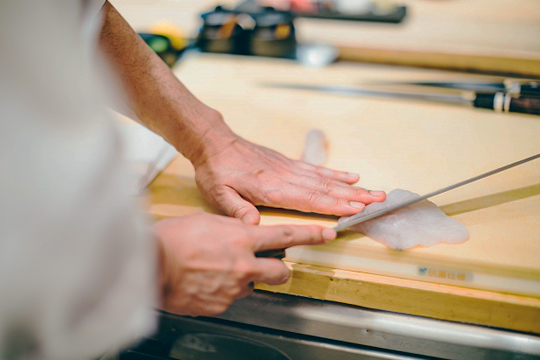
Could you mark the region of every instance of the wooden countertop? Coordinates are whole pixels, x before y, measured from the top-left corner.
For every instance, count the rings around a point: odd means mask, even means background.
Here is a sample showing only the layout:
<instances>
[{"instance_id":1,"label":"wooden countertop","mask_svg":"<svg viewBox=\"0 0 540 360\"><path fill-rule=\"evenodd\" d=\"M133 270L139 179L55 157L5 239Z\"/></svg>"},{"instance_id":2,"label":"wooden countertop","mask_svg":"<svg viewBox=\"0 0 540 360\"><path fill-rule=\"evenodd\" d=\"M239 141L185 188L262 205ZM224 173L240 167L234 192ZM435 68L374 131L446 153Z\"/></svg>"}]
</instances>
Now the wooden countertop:
<instances>
[{"instance_id":1,"label":"wooden countertop","mask_svg":"<svg viewBox=\"0 0 540 360\"><path fill-rule=\"evenodd\" d=\"M306 131L315 128L323 130L330 141L328 167L361 173L360 186L389 191L395 188L403 188L422 194L497 167L540 152L540 117L520 114L499 114L492 111L416 101L367 98L350 98L306 91L263 88L258 85L267 82L289 83L358 85L377 80L419 80L464 78L464 74L369 65L338 63L322 70L307 69L292 61L213 55L192 56L177 67L176 73L197 96L223 113L227 121L236 132L250 140L275 149L292 158L300 158ZM263 289L418 315L540 333L540 163L535 161L433 198L444 211L461 222L469 229L471 236L466 243L455 245L444 244L405 251L392 250L358 233L350 233L327 245L315 247L300 247L288 250L286 259L293 270L293 276L287 284L276 287L258 285ZM202 197L196 187L192 168L187 160L178 157L151 185L151 213L158 218L206 211L216 212ZM285 223L335 225L336 218L275 209L261 209L263 224ZM487 79L477 75L474 79Z\"/></svg>"}]
</instances>

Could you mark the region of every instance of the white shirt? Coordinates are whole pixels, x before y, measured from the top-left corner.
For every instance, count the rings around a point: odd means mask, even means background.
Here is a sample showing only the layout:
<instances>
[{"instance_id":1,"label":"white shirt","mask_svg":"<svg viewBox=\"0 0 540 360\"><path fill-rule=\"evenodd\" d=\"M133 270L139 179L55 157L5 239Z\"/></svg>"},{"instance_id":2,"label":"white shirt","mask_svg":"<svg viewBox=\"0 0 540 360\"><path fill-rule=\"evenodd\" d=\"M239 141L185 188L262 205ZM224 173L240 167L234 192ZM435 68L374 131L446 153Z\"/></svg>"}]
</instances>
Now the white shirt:
<instances>
[{"instance_id":1,"label":"white shirt","mask_svg":"<svg viewBox=\"0 0 540 360\"><path fill-rule=\"evenodd\" d=\"M112 347L124 345L153 330L155 319L153 307L156 302L156 250L145 221L125 184L130 182L117 132L104 107L103 86L88 60L99 24L96 12L105 1L43 0L0 0L0 359L79 359L95 357Z\"/></svg>"}]
</instances>

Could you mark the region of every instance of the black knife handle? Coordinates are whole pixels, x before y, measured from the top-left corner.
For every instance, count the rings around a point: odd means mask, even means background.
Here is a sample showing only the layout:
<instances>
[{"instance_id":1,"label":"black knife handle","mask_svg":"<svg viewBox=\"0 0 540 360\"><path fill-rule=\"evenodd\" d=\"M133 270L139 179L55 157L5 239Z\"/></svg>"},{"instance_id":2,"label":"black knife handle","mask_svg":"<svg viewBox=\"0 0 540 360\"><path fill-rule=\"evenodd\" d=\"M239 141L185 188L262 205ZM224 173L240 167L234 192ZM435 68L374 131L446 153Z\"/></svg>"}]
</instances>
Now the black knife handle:
<instances>
[{"instance_id":1,"label":"black knife handle","mask_svg":"<svg viewBox=\"0 0 540 360\"><path fill-rule=\"evenodd\" d=\"M525 96L536 97L540 97L540 83L533 83L529 84L524 84L520 85L520 95Z\"/></svg>"},{"instance_id":2,"label":"black knife handle","mask_svg":"<svg viewBox=\"0 0 540 360\"><path fill-rule=\"evenodd\" d=\"M488 109L495 110L495 101L496 94L504 94L500 92L496 93L476 93L476 96L473 102L473 106L479 108L483 108Z\"/></svg>"},{"instance_id":3,"label":"black knife handle","mask_svg":"<svg viewBox=\"0 0 540 360\"><path fill-rule=\"evenodd\" d=\"M473 102L474 107L490 109L499 112L514 112L538 115L540 115L540 98L536 97L530 97L526 96L514 97L510 94L501 92L495 93L476 93L476 96Z\"/></svg>"},{"instance_id":4,"label":"black knife handle","mask_svg":"<svg viewBox=\"0 0 540 360\"><path fill-rule=\"evenodd\" d=\"M516 80L506 79L503 83L505 87L505 92L511 93L515 96L540 97L540 82L536 81L520 82L522 81Z\"/></svg>"},{"instance_id":5,"label":"black knife handle","mask_svg":"<svg viewBox=\"0 0 540 360\"><path fill-rule=\"evenodd\" d=\"M278 249L276 250L269 250L257 252L255 255L257 257L271 257L279 259L283 259L286 255L285 254L285 249Z\"/></svg>"},{"instance_id":6,"label":"black knife handle","mask_svg":"<svg viewBox=\"0 0 540 360\"><path fill-rule=\"evenodd\" d=\"M518 98L511 98L509 105L508 112L516 112L529 114L540 115L540 97L530 97L522 96Z\"/></svg>"}]
</instances>

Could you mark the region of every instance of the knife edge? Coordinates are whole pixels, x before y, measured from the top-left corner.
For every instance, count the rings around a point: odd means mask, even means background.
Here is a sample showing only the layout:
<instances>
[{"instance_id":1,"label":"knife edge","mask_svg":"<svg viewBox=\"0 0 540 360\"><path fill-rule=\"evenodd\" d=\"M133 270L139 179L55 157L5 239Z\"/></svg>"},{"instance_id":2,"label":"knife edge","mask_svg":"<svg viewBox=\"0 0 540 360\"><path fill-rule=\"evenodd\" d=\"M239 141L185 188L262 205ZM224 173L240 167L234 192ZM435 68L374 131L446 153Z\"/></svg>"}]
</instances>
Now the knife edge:
<instances>
[{"instance_id":1,"label":"knife edge","mask_svg":"<svg viewBox=\"0 0 540 360\"><path fill-rule=\"evenodd\" d=\"M347 228L361 223L386 214L401 208L421 201L440 194L468 184L484 178L501 172L533 160L540 158L540 153L498 168L459 182L421 196L416 197L383 209L365 215L361 212L351 217L347 220L333 228L336 231L341 231Z\"/></svg>"}]
</instances>

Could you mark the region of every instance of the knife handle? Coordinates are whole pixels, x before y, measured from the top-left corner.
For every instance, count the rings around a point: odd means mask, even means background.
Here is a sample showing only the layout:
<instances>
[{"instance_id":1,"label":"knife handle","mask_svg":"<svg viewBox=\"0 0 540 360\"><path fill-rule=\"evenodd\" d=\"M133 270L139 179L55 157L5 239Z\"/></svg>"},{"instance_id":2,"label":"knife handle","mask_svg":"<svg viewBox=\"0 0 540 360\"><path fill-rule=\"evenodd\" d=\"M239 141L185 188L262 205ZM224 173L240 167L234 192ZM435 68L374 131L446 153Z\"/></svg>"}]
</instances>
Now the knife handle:
<instances>
[{"instance_id":1,"label":"knife handle","mask_svg":"<svg viewBox=\"0 0 540 360\"><path fill-rule=\"evenodd\" d=\"M518 95L532 97L540 97L540 81L534 81L524 82L517 80L506 79L503 83L505 86L505 91L514 95Z\"/></svg>"},{"instance_id":2,"label":"knife handle","mask_svg":"<svg viewBox=\"0 0 540 360\"><path fill-rule=\"evenodd\" d=\"M511 98L508 111L513 112L517 112L529 114L540 115L540 97L530 97L522 96L518 98Z\"/></svg>"},{"instance_id":3,"label":"knife handle","mask_svg":"<svg viewBox=\"0 0 540 360\"><path fill-rule=\"evenodd\" d=\"M524 84L520 85L520 94L523 96L536 97L540 97L540 83L532 83L528 84Z\"/></svg>"},{"instance_id":4,"label":"knife handle","mask_svg":"<svg viewBox=\"0 0 540 360\"><path fill-rule=\"evenodd\" d=\"M285 249L278 249L276 250L269 250L257 252L255 255L257 257L270 257L279 259L283 259L286 255L285 253Z\"/></svg>"},{"instance_id":5,"label":"knife handle","mask_svg":"<svg viewBox=\"0 0 540 360\"><path fill-rule=\"evenodd\" d=\"M540 97L530 97L526 96L514 97L510 94L501 92L496 93L476 93L476 96L472 103L474 107L490 109L499 112L514 112L538 115L540 115Z\"/></svg>"}]
</instances>

